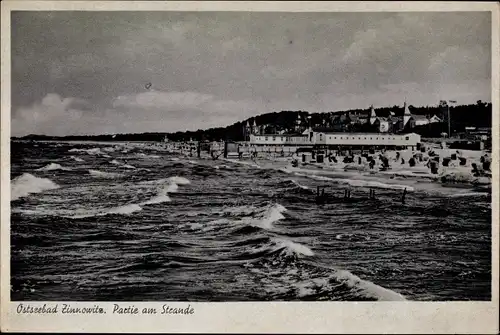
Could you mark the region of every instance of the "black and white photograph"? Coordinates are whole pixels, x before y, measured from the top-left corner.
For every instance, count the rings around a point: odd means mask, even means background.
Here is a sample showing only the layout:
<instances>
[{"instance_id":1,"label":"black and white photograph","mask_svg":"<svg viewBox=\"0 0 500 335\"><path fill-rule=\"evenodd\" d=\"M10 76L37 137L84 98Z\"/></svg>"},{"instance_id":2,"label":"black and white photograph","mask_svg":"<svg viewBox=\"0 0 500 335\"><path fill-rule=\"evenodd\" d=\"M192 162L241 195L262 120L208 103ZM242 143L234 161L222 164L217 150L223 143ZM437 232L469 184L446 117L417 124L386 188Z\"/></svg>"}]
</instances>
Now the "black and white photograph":
<instances>
[{"instance_id":1,"label":"black and white photograph","mask_svg":"<svg viewBox=\"0 0 500 335\"><path fill-rule=\"evenodd\" d=\"M492 11L291 12L237 11L86 11L82 10L11 11L10 145L10 299L14 302L88 301L121 302L357 302L406 301L411 302L492 301L492 197L497 155L493 147L492 60Z\"/></svg>"}]
</instances>

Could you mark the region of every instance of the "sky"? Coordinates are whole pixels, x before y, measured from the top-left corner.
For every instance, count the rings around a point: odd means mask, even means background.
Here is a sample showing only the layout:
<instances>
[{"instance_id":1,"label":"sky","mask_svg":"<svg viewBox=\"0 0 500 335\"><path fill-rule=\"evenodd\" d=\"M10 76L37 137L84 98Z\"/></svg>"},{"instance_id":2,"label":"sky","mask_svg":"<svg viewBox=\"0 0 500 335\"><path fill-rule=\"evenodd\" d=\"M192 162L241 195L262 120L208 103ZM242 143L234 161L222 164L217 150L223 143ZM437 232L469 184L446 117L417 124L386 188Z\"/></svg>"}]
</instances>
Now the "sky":
<instances>
[{"instance_id":1,"label":"sky","mask_svg":"<svg viewBox=\"0 0 500 335\"><path fill-rule=\"evenodd\" d=\"M229 125L255 115L284 110L305 110L313 113L362 108L401 105L406 101L413 106L437 105L440 100L456 100L460 104L474 103L478 100L491 101L491 17L489 12L351 13L215 12L13 12L11 21L12 95L11 134L16 137L29 134L64 135L186 131Z\"/></svg>"}]
</instances>

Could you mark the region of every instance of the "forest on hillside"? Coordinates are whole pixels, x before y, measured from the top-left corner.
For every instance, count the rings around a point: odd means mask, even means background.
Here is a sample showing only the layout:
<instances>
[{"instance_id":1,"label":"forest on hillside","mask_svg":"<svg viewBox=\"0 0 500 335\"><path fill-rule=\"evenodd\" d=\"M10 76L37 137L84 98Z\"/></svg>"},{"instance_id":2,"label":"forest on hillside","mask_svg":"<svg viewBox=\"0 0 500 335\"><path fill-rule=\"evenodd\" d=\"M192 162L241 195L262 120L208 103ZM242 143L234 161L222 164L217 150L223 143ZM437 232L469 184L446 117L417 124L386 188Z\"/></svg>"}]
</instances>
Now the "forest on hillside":
<instances>
[{"instance_id":1,"label":"forest on hillside","mask_svg":"<svg viewBox=\"0 0 500 335\"><path fill-rule=\"evenodd\" d=\"M176 132L172 133L164 132L123 134L83 135L77 135L60 137L32 134L19 138L26 140L53 140L106 141L163 141L166 136L171 141L187 141L191 140L214 141L221 140L240 141L244 140L244 128L247 123L253 124L254 120L258 126L264 125L264 131L269 132L281 131L292 132L299 116L304 120L310 115L310 126L319 126L331 121L334 117L342 114L359 115L369 115L370 108L324 113L309 113L305 111L284 111L261 114L225 127L212 128L204 130ZM464 131L465 127L475 127L486 128L492 126L492 103L477 101L477 104L449 106L452 133ZM431 106L417 107L410 105L409 109L412 114L430 116L437 115L445 121L447 128L447 116L448 106L442 103L438 106ZM375 108L376 116L387 117L392 112L396 117L404 114L404 108L400 106ZM444 129L444 123L438 127L434 126L435 132L425 127L419 127L413 131L425 136L434 136Z\"/></svg>"}]
</instances>

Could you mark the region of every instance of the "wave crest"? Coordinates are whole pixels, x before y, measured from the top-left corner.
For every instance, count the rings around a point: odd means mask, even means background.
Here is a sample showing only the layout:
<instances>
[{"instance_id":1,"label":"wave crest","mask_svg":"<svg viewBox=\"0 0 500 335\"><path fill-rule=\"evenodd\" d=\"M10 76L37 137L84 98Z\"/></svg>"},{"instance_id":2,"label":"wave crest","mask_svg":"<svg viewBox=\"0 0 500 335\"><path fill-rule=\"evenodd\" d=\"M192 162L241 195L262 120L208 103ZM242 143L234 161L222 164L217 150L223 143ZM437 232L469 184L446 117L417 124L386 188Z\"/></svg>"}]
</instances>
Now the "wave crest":
<instances>
[{"instance_id":1,"label":"wave crest","mask_svg":"<svg viewBox=\"0 0 500 335\"><path fill-rule=\"evenodd\" d=\"M97 170L93 170L92 169L88 170L90 175L97 178L114 179L117 178L124 176L122 174L116 173L105 172Z\"/></svg>"},{"instance_id":2,"label":"wave crest","mask_svg":"<svg viewBox=\"0 0 500 335\"><path fill-rule=\"evenodd\" d=\"M68 171L72 169L64 167L59 164L55 163L50 163L45 166L36 170L37 171L52 171L59 170Z\"/></svg>"},{"instance_id":3,"label":"wave crest","mask_svg":"<svg viewBox=\"0 0 500 335\"><path fill-rule=\"evenodd\" d=\"M11 181L11 201L16 200L22 197L28 196L29 194L36 193L40 193L47 190L50 190L59 188L59 185L58 185L49 179L45 178L39 178L32 175L28 173L25 173Z\"/></svg>"}]
</instances>

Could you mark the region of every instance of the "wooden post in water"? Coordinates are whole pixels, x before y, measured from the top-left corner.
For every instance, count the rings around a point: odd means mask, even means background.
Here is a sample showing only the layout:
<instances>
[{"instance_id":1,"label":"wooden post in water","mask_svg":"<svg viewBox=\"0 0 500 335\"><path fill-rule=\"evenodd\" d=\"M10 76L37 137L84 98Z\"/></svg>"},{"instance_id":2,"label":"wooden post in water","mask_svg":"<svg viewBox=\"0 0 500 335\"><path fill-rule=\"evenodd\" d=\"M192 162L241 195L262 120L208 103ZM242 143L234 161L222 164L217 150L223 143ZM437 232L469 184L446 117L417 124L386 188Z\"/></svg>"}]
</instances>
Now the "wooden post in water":
<instances>
[{"instance_id":1,"label":"wooden post in water","mask_svg":"<svg viewBox=\"0 0 500 335\"><path fill-rule=\"evenodd\" d=\"M407 194L406 187L403 192L403 194L401 200L402 204L405 204L405 200L406 192Z\"/></svg>"},{"instance_id":2,"label":"wooden post in water","mask_svg":"<svg viewBox=\"0 0 500 335\"><path fill-rule=\"evenodd\" d=\"M201 141L198 141L197 148L197 157L200 158L201 158Z\"/></svg>"},{"instance_id":3,"label":"wooden post in water","mask_svg":"<svg viewBox=\"0 0 500 335\"><path fill-rule=\"evenodd\" d=\"M226 140L224 143L224 158L227 158L228 150L228 143Z\"/></svg>"}]
</instances>

